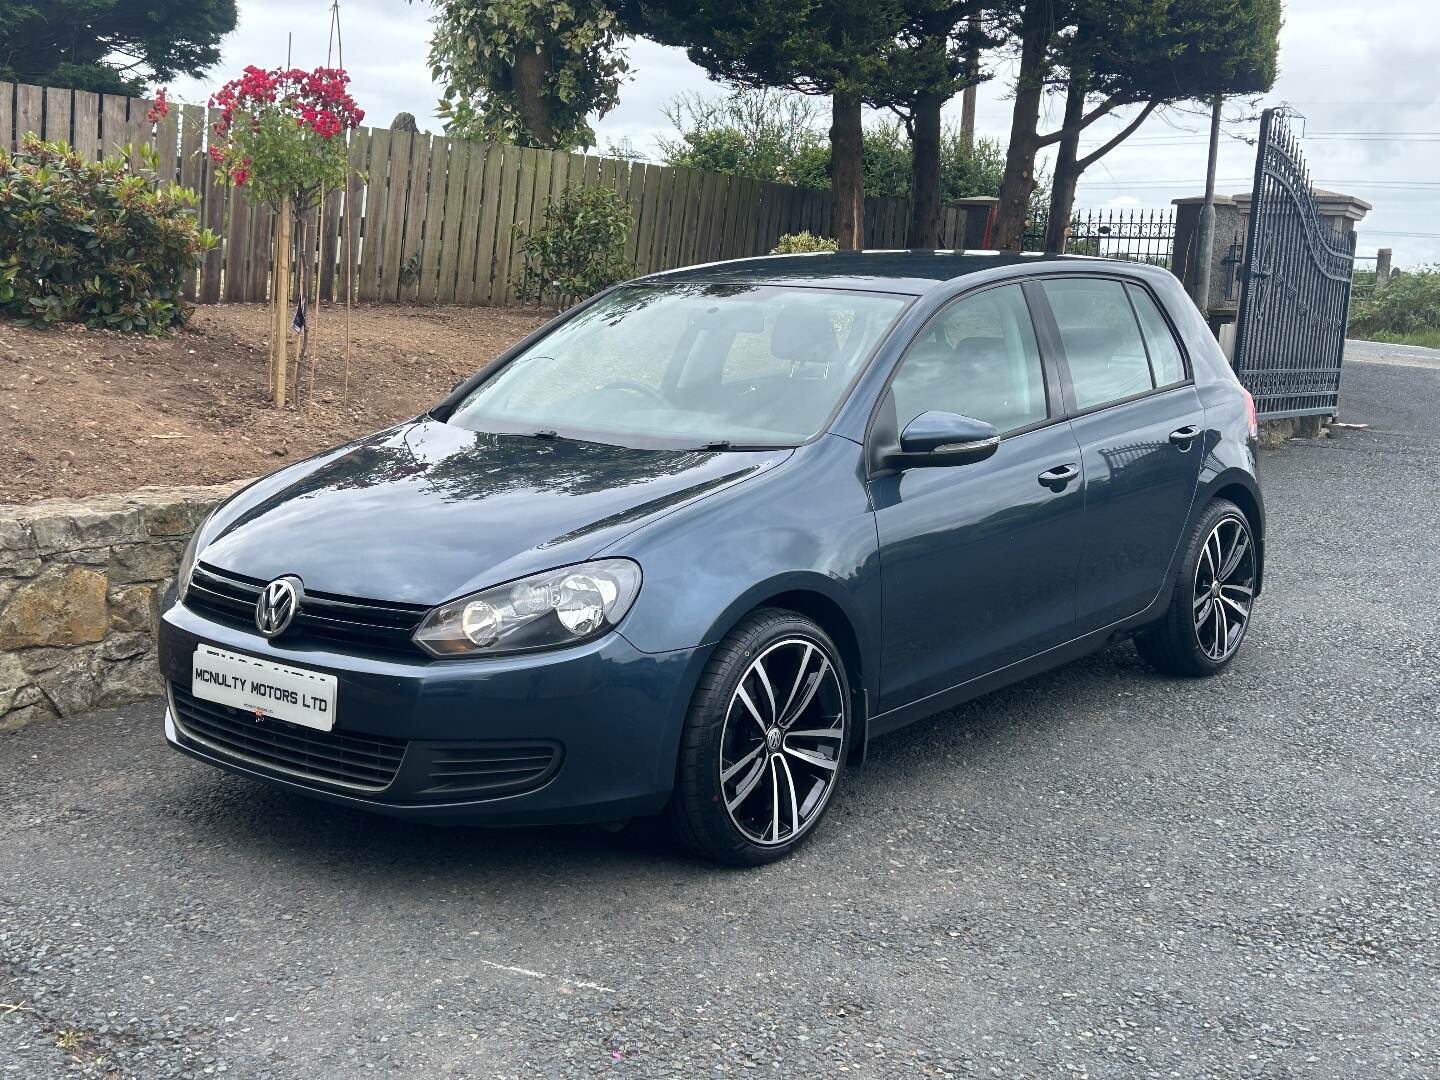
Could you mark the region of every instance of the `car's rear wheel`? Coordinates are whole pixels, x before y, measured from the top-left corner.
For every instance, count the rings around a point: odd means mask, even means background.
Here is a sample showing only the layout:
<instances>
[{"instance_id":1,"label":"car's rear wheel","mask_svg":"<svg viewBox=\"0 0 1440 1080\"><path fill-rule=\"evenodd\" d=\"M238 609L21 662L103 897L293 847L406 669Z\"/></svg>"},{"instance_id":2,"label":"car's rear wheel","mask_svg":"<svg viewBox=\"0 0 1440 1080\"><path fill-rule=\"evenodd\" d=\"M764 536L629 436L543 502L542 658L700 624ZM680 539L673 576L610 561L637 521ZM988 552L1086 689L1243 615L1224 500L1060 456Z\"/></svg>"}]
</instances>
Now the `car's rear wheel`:
<instances>
[{"instance_id":1,"label":"car's rear wheel","mask_svg":"<svg viewBox=\"0 0 1440 1080\"><path fill-rule=\"evenodd\" d=\"M1232 662L1247 635L1254 600L1258 565L1256 547L1251 526L1242 509L1227 500L1217 499L1206 508L1189 539L1165 619L1137 635L1135 641L1140 656L1163 673L1201 677L1219 672Z\"/></svg>"},{"instance_id":2,"label":"car's rear wheel","mask_svg":"<svg viewBox=\"0 0 1440 1080\"><path fill-rule=\"evenodd\" d=\"M850 694L844 666L830 637L814 622L788 610L762 609L746 617L716 648L695 692L682 737L676 789L667 813L677 838L697 853L729 865L756 865L782 858L811 834L825 813L843 773L851 726Z\"/></svg>"}]
</instances>

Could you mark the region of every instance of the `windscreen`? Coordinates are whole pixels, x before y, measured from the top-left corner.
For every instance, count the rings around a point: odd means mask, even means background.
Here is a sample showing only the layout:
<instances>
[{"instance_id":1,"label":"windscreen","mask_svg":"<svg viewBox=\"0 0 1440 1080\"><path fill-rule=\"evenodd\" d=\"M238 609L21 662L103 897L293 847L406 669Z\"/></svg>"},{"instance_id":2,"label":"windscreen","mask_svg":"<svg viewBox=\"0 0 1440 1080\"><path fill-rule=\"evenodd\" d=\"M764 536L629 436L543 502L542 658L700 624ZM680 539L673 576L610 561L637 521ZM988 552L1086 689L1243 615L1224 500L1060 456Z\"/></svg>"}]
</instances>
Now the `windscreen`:
<instances>
[{"instance_id":1,"label":"windscreen","mask_svg":"<svg viewBox=\"0 0 1440 1080\"><path fill-rule=\"evenodd\" d=\"M556 436L629 445L647 442L669 447L792 446L818 435L877 345L912 298L891 294L744 284L633 285L616 290L537 341L468 394L451 415L448 422L477 431L520 434L554 432Z\"/></svg>"}]
</instances>

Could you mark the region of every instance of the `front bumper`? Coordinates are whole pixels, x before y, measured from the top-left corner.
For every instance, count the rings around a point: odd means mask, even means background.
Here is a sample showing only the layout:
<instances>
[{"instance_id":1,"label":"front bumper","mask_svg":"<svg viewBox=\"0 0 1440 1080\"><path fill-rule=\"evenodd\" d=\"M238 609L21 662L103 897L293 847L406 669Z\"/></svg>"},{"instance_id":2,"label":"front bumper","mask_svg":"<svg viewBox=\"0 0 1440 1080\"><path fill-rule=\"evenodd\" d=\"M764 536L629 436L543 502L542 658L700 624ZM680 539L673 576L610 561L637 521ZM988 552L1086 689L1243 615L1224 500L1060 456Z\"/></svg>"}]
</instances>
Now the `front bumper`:
<instances>
[{"instance_id":1,"label":"front bumper","mask_svg":"<svg viewBox=\"0 0 1440 1080\"><path fill-rule=\"evenodd\" d=\"M680 730L704 649L643 654L618 633L575 648L507 658L443 661L394 653L350 651L310 642L287 645L204 617L173 603L160 619L159 665L169 690L164 734L172 747L194 758L261 781L323 799L416 820L499 825L614 821L659 811L673 788ZM304 752L287 752L283 759L235 749L252 741L217 742L198 723L189 723L192 654L199 643L338 676L334 734L353 746L368 738L384 742L402 760L385 786L367 790L306 771ZM487 797L446 796L427 765L444 750L523 744L556 746L558 763L526 790ZM308 741L317 754L334 752L331 747ZM225 718L233 726L247 721L241 714ZM281 735L284 746L301 745Z\"/></svg>"}]
</instances>

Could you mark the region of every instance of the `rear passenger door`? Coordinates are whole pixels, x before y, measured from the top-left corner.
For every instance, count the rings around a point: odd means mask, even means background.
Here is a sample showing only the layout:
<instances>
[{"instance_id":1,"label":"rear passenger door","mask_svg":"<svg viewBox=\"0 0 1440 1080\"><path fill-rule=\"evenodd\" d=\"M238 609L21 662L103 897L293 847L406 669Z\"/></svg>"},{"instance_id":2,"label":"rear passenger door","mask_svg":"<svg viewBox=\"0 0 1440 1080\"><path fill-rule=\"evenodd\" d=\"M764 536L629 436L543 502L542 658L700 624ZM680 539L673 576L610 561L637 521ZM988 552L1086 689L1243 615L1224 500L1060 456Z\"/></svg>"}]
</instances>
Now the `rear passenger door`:
<instances>
[{"instance_id":1,"label":"rear passenger door","mask_svg":"<svg viewBox=\"0 0 1440 1080\"><path fill-rule=\"evenodd\" d=\"M1076 586L1077 631L1084 634L1146 609L1162 587L1189 514L1204 453L1204 413L1178 339L1154 297L1142 284L1116 278L1070 276L1045 279L1040 289L1047 301L1063 359L1062 377L1084 466L1085 528Z\"/></svg>"},{"instance_id":2,"label":"rear passenger door","mask_svg":"<svg viewBox=\"0 0 1440 1080\"><path fill-rule=\"evenodd\" d=\"M880 408L894 411L893 430L901 431L918 415L933 410L962 414L994 424L1003 437L993 457L969 464L880 474L869 481L878 531L883 589L883 647L880 712L898 708L1024 659L1067 640L1073 634L1075 570L1084 520L1079 448L1062 414L1058 389L1047 376L1022 285L1006 284L963 296L939 312L913 342L897 368Z\"/></svg>"}]
</instances>

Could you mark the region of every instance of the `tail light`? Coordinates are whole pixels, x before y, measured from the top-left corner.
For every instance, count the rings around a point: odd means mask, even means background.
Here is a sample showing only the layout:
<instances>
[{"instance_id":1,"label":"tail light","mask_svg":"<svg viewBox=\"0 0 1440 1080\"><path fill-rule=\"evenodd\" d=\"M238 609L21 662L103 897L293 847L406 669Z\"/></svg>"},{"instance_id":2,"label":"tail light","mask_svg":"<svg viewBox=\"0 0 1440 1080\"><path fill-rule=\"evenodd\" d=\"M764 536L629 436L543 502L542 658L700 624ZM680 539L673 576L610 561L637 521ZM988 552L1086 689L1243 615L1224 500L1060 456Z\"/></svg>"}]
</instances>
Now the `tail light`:
<instances>
[{"instance_id":1,"label":"tail light","mask_svg":"<svg viewBox=\"0 0 1440 1080\"><path fill-rule=\"evenodd\" d=\"M1258 421L1256 405L1252 394L1242 387L1242 392L1246 401L1248 417L1248 429L1250 439L1258 439Z\"/></svg>"}]
</instances>

